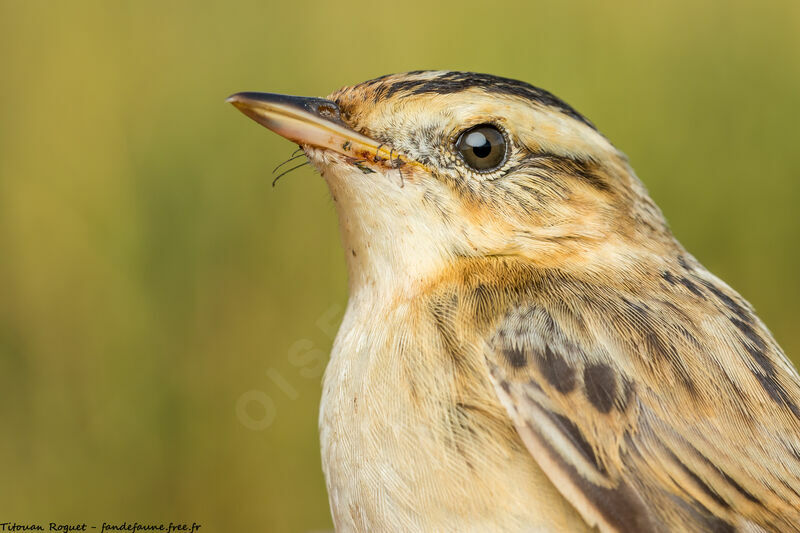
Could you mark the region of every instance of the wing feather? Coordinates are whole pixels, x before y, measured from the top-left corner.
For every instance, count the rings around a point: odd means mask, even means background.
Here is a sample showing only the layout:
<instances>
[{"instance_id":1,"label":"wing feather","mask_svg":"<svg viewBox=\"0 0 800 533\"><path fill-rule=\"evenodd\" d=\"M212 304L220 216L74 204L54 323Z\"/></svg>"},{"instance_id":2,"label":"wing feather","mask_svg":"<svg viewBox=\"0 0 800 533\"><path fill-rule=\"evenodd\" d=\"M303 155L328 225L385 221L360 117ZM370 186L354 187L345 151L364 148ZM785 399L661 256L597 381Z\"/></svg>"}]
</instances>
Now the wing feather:
<instances>
[{"instance_id":1,"label":"wing feather","mask_svg":"<svg viewBox=\"0 0 800 533\"><path fill-rule=\"evenodd\" d=\"M557 295L544 291L518 299L488 337L485 352L487 369L499 397L533 458L589 524L603 531L800 531L800 428L797 404L800 399L800 378L747 304L707 272L683 306L678 298L643 298L633 293L612 296L583 287L573 292L583 298L572 298L562 285ZM696 300L701 286L706 287L699 305ZM601 295L589 301L585 294Z\"/></svg>"}]
</instances>

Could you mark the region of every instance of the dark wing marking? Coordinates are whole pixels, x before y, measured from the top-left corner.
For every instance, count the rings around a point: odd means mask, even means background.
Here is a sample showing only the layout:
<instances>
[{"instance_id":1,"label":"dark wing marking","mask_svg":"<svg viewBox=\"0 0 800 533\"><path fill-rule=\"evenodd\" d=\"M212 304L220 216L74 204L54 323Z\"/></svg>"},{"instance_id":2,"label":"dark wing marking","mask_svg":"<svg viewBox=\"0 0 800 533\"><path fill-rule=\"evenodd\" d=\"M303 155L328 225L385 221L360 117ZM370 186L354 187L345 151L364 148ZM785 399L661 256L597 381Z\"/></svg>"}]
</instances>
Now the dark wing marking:
<instances>
[{"instance_id":1,"label":"dark wing marking","mask_svg":"<svg viewBox=\"0 0 800 533\"><path fill-rule=\"evenodd\" d=\"M624 298L601 314L588 305L578 313L544 299L514 308L487 339L486 360L496 391L534 459L588 523L604 531L800 531L800 453L796 451L798 428L793 399L798 399L798 380L787 365L774 363L782 357L755 318L747 328L729 320L708 320L704 327L691 323L674 324L654 306ZM780 393L774 395L758 376L769 378ZM711 350L714 356L704 361L702 350ZM761 350L752 365L752 349ZM743 342L739 342L736 330L744 332Z\"/></svg>"}]
</instances>

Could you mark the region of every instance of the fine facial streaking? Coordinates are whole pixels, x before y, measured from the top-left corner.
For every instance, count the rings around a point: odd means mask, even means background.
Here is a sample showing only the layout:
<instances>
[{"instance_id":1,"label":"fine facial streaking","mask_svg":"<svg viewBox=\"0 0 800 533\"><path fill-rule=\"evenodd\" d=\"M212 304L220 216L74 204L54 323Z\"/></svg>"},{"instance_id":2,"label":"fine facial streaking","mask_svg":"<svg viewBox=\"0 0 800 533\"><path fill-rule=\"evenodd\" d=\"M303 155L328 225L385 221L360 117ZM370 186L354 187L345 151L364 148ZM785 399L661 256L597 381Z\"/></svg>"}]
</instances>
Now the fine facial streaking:
<instances>
[{"instance_id":1,"label":"fine facial streaking","mask_svg":"<svg viewBox=\"0 0 800 533\"><path fill-rule=\"evenodd\" d=\"M463 72L415 72L387 76L342 89L323 99L240 92L228 100L251 118L298 144L326 181L337 209L348 269L350 298L325 377L320 417L322 458L334 523L338 531L643 531L800 531L800 377L749 304L683 249L623 155L582 115L548 92L515 80Z\"/></svg>"}]
</instances>

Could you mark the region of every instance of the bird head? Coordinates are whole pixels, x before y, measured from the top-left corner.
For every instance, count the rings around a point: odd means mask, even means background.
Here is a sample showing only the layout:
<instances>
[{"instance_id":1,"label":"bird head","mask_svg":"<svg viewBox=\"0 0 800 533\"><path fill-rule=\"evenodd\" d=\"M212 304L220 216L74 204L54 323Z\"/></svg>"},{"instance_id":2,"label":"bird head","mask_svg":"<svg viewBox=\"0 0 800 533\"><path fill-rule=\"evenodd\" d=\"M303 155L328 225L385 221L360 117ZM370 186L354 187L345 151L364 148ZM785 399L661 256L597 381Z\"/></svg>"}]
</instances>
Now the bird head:
<instances>
[{"instance_id":1,"label":"bird head","mask_svg":"<svg viewBox=\"0 0 800 533\"><path fill-rule=\"evenodd\" d=\"M336 204L349 270L351 290L383 288L406 291L465 259L515 256L539 267L572 270L598 270L606 267L623 268L636 254L650 254L673 242L662 216L627 163L627 159L586 118L552 94L522 82L483 74L442 71L425 71L386 76L338 90L324 99L257 93L237 93L227 100L254 120L299 145L325 179Z\"/></svg>"}]
</instances>

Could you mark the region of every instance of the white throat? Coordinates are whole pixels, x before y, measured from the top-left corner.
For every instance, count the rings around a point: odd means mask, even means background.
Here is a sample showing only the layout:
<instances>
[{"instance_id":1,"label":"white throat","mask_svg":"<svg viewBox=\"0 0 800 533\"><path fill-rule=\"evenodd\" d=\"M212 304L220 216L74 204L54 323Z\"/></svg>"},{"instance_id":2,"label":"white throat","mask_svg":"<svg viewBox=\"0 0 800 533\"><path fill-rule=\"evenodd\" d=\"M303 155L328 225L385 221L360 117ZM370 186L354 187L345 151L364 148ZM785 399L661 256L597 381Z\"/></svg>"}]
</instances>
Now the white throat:
<instances>
[{"instance_id":1,"label":"white throat","mask_svg":"<svg viewBox=\"0 0 800 533\"><path fill-rule=\"evenodd\" d=\"M448 252L443 228L425 215L422 189L413 183L402 182L398 171L391 171L387 174L376 172L366 173L351 164L343 164L317 152L312 159L326 180L337 208L340 230L348 268L350 298L376 297L383 298L411 297L424 281L445 267Z\"/></svg>"}]
</instances>

